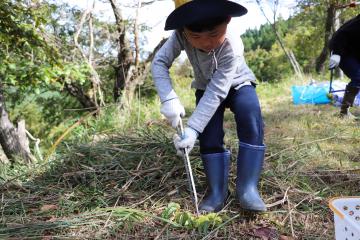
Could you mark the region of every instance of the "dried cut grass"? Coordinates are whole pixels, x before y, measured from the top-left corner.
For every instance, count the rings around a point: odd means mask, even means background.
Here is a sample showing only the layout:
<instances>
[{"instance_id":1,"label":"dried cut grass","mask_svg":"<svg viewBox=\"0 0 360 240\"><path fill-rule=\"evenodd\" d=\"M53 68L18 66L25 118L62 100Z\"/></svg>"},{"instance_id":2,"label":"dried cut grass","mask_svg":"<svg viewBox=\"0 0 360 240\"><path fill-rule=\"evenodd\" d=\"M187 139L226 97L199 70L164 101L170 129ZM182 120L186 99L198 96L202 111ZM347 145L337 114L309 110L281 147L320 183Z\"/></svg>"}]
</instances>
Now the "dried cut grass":
<instances>
[{"instance_id":1,"label":"dried cut grass","mask_svg":"<svg viewBox=\"0 0 360 240\"><path fill-rule=\"evenodd\" d=\"M62 152L58 152L58 158L42 169L28 174L28 181L11 181L2 185L0 238L11 237L15 238L94 239L290 239L332 239L334 234L332 214L327 205L330 198L343 195L358 195L360 183L359 149L358 145L360 134L358 123L336 118L337 109L331 106L293 106L288 98L283 95L271 95L276 105L266 108L271 103L268 98L263 100L263 112L266 125L266 143L267 147L266 160L259 189L269 208L267 213L255 215L240 210L234 197L235 187L237 142L234 123L230 114L226 116L227 147L232 150L232 165L230 177L230 189L231 195L225 209L220 213L221 223L204 228L188 225L174 217L164 217L164 212L169 210L168 205L171 201L180 204L181 208L176 210L180 214L194 211L188 187L182 159L176 156L171 140L174 131L161 122L152 122L139 129L135 129L125 134L103 135L92 142L85 144L76 144L62 148ZM200 199L205 191L205 178L197 147L190 155ZM259 95L266 94L268 90L260 86Z\"/></svg>"}]
</instances>

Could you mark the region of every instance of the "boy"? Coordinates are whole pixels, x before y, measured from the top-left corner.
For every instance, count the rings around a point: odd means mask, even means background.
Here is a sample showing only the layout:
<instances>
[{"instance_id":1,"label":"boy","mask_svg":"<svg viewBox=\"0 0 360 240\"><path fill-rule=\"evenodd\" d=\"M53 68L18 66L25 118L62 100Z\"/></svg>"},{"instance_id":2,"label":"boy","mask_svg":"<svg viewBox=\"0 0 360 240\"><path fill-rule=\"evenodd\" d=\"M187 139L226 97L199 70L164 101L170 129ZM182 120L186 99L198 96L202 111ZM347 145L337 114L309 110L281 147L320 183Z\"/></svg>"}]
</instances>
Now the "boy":
<instances>
[{"instance_id":1,"label":"boy","mask_svg":"<svg viewBox=\"0 0 360 240\"><path fill-rule=\"evenodd\" d=\"M234 113L239 141L239 150L237 160L237 170L236 191L238 202L242 208L254 211L265 211L266 207L257 190L257 186L264 158L265 147L263 143L263 123L259 103L254 86L255 76L246 64L243 55L243 46L239 35L233 37L227 31L227 26L232 17L242 16L247 13L247 9L236 3L225 0L205 0L181 1L175 0L175 9L168 17L166 21L165 30L175 30L156 55L152 64L152 74L161 102L161 112L168 120L175 129L181 119L185 114L185 110L172 87L169 72L172 63L182 50L185 51L194 70L195 78L191 85L196 91L196 108L188 120L187 126L184 131L184 136L176 136L173 141L177 150L181 155L181 149L188 148L189 153L194 145L197 138L199 138L201 158L203 163L208 186L208 192L199 207L200 211L215 212L222 210L228 195L228 178L230 163L230 152L224 148L224 137L223 122L225 108L229 108Z\"/></svg>"},{"instance_id":2,"label":"boy","mask_svg":"<svg viewBox=\"0 0 360 240\"><path fill-rule=\"evenodd\" d=\"M346 87L345 92L341 106L340 115L342 117L354 118L354 116L349 112L349 108L353 105L354 100L359 91L360 85L360 14L354 18L348 21L339 28L334 34L330 41L329 46L332 52L329 63L329 68L332 69L338 66L342 69L345 74L351 79L350 83Z\"/></svg>"}]
</instances>

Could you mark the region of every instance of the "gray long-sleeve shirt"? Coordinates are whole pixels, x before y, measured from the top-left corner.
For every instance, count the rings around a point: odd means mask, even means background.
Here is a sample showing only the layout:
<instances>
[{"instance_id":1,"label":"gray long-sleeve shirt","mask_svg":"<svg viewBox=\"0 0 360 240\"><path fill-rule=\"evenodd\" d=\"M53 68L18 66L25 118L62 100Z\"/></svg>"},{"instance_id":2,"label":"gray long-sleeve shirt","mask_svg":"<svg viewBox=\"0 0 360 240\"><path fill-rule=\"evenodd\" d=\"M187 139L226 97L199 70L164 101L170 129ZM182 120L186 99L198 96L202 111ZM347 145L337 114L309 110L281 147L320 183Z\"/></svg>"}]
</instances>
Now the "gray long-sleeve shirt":
<instances>
[{"instance_id":1,"label":"gray long-sleeve shirt","mask_svg":"<svg viewBox=\"0 0 360 240\"><path fill-rule=\"evenodd\" d=\"M195 78L191 84L192 88L204 90L204 94L193 113L188 120L188 126L201 133L204 129L216 111L220 104L226 97L231 87L237 87L247 82L256 80L252 71L248 68L243 55L244 48L240 36L233 36L227 32L226 38L222 45L210 53L203 52L191 46L184 36L178 31L174 31L170 37L156 54L152 63L152 76L161 102L177 97L172 87L171 79L169 75L169 70L175 58L176 59L184 49L194 70L194 74Z\"/></svg>"}]
</instances>

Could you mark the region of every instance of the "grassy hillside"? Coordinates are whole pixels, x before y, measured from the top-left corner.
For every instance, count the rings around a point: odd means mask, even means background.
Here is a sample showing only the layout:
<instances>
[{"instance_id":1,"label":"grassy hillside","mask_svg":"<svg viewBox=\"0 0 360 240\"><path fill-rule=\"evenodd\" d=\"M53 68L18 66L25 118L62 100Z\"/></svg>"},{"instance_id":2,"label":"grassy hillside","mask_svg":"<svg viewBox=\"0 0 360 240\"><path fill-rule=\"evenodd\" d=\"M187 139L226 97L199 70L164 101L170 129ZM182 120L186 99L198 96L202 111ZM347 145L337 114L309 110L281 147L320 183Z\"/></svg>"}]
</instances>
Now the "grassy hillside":
<instances>
[{"instance_id":1,"label":"grassy hillside","mask_svg":"<svg viewBox=\"0 0 360 240\"><path fill-rule=\"evenodd\" d=\"M141 98L121 110L107 109L102 117L95 122L85 122L73 132L72 139L64 140L52 158L31 168L17 166L1 168L2 185L0 238L21 239L257 239L333 239L333 227L332 214L328 206L328 200L335 196L359 194L360 174L359 123L337 118L338 109L330 105L314 106L315 105L295 106L291 103L290 85L303 83L294 79L277 84L260 84L257 89L261 101L266 128L265 139L267 147L265 166L260 185L260 191L269 208L268 213L256 215L241 211L236 203L234 193L235 187L237 142L234 123L228 111L226 117L226 144L232 152L232 165L230 177L230 197L224 210L220 213L196 217L188 188L182 159L176 156L171 139L174 132L160 117L158 100L148 101ZM190 155L200 199L205 190L205 178L197 146ZM188 89L179 90L179 86L188 86L190 79L175 79L177 91L186 107L188 115L193 107L193 92Z\"/></svg>"}]
</instances>

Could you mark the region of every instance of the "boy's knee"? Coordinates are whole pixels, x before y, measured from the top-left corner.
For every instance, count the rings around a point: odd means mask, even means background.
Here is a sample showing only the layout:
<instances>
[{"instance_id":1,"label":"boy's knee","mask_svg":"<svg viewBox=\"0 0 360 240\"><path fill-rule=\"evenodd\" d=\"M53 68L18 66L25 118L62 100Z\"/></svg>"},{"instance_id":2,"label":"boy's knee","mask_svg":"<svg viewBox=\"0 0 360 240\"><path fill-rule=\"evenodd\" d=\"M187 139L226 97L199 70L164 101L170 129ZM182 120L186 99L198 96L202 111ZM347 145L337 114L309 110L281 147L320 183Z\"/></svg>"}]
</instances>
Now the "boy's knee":
<instances>
[{"instance_id":1,"label":"boy's knee","mask_svg":"<svg viewBox=\"0 0 360 240\"><path fill-rule=\"evenodd\" d=\"M250 144L255 145L259 145L263 143L264 134L264 124L261 115L256 115L251 117L250 117L244 121L239 123L237 123L238 129L238 137L240 141Z\"/></svg>"},{"instance_id":2,"label":"boy's knee","mask_svg":"<svg viewBox=\"0 0 360 240\"><path fill-rule=\"evenodd\" d=\"M207 145L209 146L200 146L200 153L203 154L209 154L225 152L226 150L224 146L223 145L221 146L213 146Z\"/></svg>"}]
</instances>

